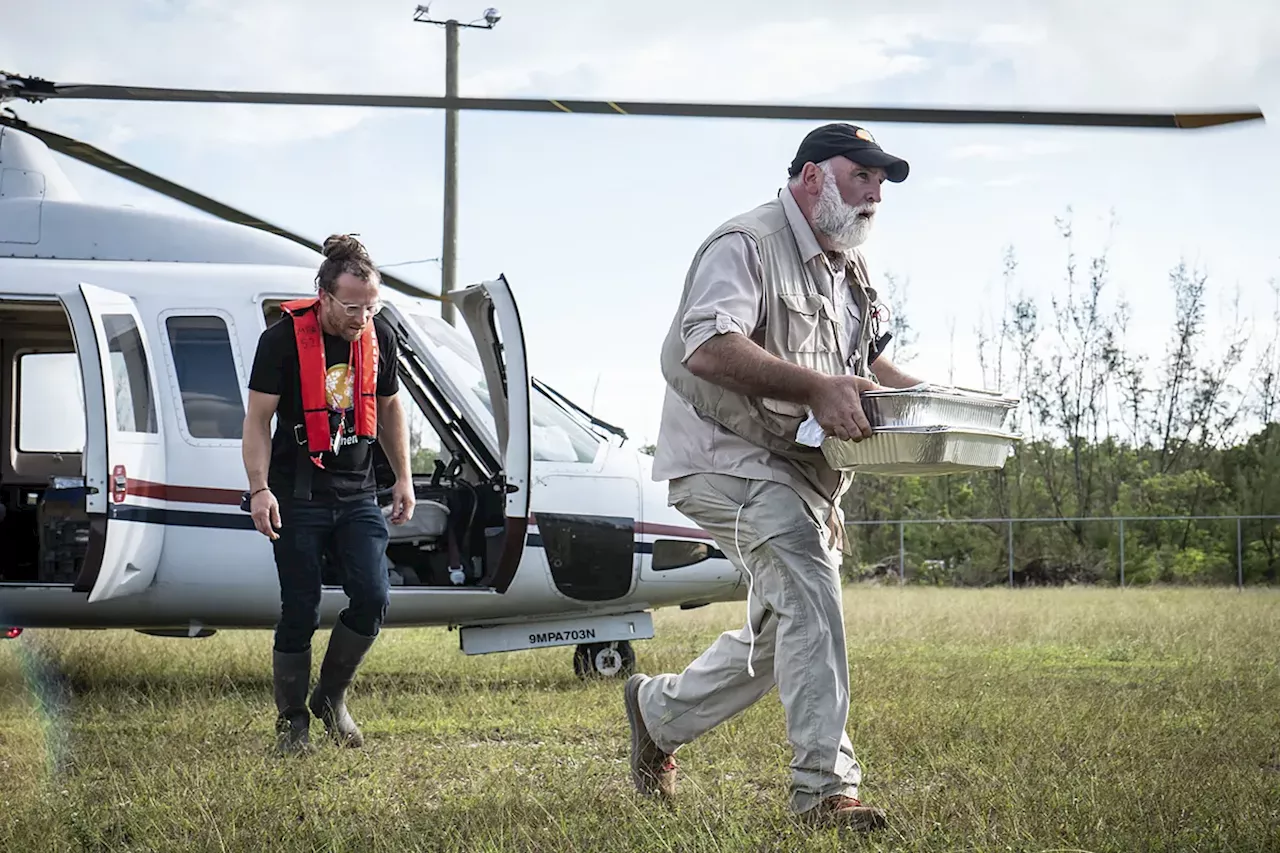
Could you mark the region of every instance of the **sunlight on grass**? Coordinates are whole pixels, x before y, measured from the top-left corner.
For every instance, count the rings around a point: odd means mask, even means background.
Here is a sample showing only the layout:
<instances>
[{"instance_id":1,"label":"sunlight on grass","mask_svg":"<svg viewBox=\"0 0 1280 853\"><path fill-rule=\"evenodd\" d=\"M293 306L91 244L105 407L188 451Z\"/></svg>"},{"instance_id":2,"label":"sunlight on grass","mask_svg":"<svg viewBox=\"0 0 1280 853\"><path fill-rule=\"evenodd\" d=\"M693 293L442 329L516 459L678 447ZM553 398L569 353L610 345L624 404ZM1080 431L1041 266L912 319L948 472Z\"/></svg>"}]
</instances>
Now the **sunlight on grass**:
<instances>
[{"instance_id":1,"label":"sunlight on grass","mask_svg":"<svg viewBox=\"0 0 1280 853\"><path fill-rule=\"evenodd\" d=\"M788 746L776 693L682 751L680 802L670 811L636 799L627 776L628 737L618 681L583 683L573 676L570 647L470 658L459 653L456 633L433 629L388 631L375 645L350 694L350 707L366 734L366 750L340 750L324 743L309 759L273 757L269 632L225 632L203 640L162 639L129 632L30 631L0 648L0 850L759 850L798 847L808 850L1263 850L1280 848L1280 642L1280 593L1263 590L973 590L849 587L846 594L852 698L849 732L864 768L864 799L889 809L892 828L865 840L800 829L786 814ZM678 670L742 617L741 603L656 614L658 637L636 647L645 672ZM322 630L316 641L316 668L328 637Z\"/></svg>"}]
</instances>

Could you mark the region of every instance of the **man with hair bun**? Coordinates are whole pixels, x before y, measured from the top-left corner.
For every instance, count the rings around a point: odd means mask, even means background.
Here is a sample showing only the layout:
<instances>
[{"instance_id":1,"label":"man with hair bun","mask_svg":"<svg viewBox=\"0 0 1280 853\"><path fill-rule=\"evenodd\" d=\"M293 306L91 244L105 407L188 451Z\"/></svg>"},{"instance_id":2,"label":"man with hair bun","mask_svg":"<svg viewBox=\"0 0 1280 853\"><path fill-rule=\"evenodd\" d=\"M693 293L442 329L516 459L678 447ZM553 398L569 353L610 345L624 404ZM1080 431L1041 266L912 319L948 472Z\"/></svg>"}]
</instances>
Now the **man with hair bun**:
<instances>
[{"instance_id":1,"label":"man with hair bun","mask_svg":"<svg viewBox=\"0 0 1280 853\"><path fill-rule=\"evenodd\" d=\"M406 418L398 398L397 353L394 332L379 315L380 275L361 243L351 235L333 235L326 239L316 280L318 295L283 303L283 316L261 334L252 366L243 441L243 457L249 484L244 500L258 530L272 541L280 586L281 608L273 642L273 678L278 748L284 752L310 751L310 716L316 715L337 744L359 747L363 736L345 706L344 693L380 630L390 598L385 556L389 533L377 496L373 442L379 441L395 474L389 521L399 526L411 518L414 508ZM323 560L327 553L337 564L349 602L333 627L315 690L309 698L312 638L320 623Z\"/></svg>"}]
</instances>

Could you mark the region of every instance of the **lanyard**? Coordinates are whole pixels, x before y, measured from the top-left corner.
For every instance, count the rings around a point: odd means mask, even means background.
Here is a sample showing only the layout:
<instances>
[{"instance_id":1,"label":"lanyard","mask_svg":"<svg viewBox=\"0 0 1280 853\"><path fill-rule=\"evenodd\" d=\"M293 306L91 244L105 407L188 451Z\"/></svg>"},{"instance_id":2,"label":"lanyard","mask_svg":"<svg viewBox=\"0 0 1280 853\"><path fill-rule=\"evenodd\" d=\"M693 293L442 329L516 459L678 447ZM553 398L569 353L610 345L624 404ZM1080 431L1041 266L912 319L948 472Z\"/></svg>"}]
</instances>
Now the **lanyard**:
<instances>
[{"instance_id":1,"label":"lanyard","mask_svg":"<svg viewBox=\"0 0 1280 853\"><path fill-rule=\"evenodd\" d=\"M356 384L357 371L360 367L360 354L355 341L350 346L347 367L347 382L352 404L351 408L354 412L357 391ZM345 425L345 411L331 404L330 410L339 415L338 425L333 435L331 448L334 455L339 454Z\"/></svg>"}]
</instances>

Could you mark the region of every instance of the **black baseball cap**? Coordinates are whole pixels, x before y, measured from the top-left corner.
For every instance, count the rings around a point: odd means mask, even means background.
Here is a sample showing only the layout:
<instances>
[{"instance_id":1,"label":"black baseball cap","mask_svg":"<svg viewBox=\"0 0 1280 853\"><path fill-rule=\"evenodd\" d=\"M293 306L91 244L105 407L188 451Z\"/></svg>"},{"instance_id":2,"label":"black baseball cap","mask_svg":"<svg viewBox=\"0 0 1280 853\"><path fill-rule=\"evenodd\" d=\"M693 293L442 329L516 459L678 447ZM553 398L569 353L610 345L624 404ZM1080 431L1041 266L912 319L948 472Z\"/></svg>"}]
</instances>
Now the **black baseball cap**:
<instances>
[{"instance_id":1,"label":"black baseball cap","mask_svg":"<svg viewBox=\"0 0 1280 853\"><path fill-rule=\"evenodd\" d=\"M885 152L866 129L851 124L835 123L819 127L804 137L790 166L788 174L793 177L800 172L806 162L819 163L833 156L842 155L853 161L866 166L882 168L886 171L887 179L898 184L907 178L909 170L907 161Z\"/></svg>"}]
</instances>

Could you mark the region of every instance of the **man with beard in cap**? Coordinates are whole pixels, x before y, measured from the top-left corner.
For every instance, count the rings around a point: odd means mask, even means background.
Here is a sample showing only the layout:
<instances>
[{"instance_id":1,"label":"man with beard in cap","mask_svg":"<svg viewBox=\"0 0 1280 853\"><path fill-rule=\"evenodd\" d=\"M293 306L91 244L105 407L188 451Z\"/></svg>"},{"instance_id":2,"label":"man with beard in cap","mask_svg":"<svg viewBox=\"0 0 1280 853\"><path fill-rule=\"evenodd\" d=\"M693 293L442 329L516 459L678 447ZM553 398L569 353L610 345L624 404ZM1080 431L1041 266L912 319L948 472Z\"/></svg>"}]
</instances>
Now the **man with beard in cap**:
<instances>
[{"instance_id":1,"label":"man with beard in cap","mask_svg":"<svg viewBox=\"0 0 1280 853\"><path fill-rule=\"evenodd\" d=\"M670 799L675 793L675 750L750 706L777 685L792 749L790 809L807 821L872 829L885 825L885 813L857 800L862 771L845 730L850 702L839 567L846 536L840 503L852 475L831 469L819 450L796 442L796 430L811 412L826 434L857 441L873 433L859 401L863 390L919 384L879 353L872 315L877 297L860 250L877 213L883 181L905 181L909 163L884 151L866 129L844 123L818 127L804 138L789 169L790 180L777 198L731 219L712 232L695 254L661 356L666 392L653 469L654 481L669 480L669 502L710 534L718 547L748 578L747 621L742 629L724 633L680 674L634 675L625 683L624 704L631 729L631 774L638 791Z\"/></svg>"}]
</instances>

